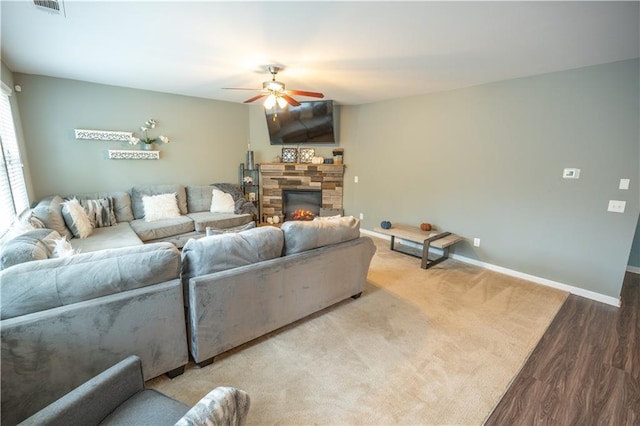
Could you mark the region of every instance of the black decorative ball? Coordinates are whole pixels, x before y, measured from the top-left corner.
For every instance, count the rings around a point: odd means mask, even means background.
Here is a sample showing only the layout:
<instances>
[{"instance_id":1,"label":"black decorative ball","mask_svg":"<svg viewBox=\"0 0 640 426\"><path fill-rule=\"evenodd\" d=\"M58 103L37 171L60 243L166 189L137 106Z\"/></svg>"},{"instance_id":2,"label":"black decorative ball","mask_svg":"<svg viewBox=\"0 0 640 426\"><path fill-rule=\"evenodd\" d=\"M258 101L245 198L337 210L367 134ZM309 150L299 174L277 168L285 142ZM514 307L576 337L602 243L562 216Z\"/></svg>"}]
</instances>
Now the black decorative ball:
<instances>
[{"instance_id":1,"label":"black decorative ball","mask_svg":"<svg viewBox=\"0 0 640 426\"><path fill-rule=\"evenodd\" d=\"M392 226L391 222L387 221L382 221L381 223L381 227L384 229L390 229Z\"/></svg>"}]
</instances>

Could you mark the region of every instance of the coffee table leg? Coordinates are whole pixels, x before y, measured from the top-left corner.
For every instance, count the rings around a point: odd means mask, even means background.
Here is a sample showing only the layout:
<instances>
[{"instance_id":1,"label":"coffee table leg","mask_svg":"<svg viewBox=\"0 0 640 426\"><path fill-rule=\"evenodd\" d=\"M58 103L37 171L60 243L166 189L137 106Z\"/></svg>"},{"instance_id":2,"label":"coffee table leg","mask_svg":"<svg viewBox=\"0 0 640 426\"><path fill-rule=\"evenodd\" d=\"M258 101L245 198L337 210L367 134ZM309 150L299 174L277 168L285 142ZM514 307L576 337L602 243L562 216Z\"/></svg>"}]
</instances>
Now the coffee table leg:
<instances>
[{"instance_id":1,"label":"coffee table leg","mask_svg":"<svg viewBox=\"0 0 640 426\"><path fill-rule=\"evenodd\" d=\"M447 259L449 250L447 246L443 250L443 255L431 261L428 258L428 253L431 242L445 237L451 234L450 232L444 232L431 237L424 240L423 246L423 250L421 266L422 269L426 269L439 263Z\"/></svg>"},{"instance_id":2,"label":"coffee table leg","mask_svg":"<svg viewBox=\"0 0 640 426\"><path fill-rule=\"evenodd\" d=\"M430 243L430 239L426 239L423 244L421 267L423 269L427 269L428 267L429 262L428 258Z\"/></svg>"}]
</instances>

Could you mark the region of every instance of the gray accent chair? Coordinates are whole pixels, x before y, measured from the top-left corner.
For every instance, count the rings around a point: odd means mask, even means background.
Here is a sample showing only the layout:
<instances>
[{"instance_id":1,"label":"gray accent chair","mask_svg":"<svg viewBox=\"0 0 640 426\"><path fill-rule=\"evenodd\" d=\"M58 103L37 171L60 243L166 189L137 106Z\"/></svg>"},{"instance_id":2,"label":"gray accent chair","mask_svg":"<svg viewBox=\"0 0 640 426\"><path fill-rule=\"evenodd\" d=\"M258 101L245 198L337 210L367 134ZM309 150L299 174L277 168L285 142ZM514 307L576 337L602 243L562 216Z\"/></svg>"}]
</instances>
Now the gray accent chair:
<instances>
[{"instance_id":1,"label":"gray accent chair","mask_svg":"<svg viewBox=\"0 0 640 426\"><path fill-rule=\"evenodd\" d=\"M24 421L19 425L63 425L67 426L76 425L88 426L93 425L174 425L178 426L209 425L241 426L245 424L250 405L250 398L246 392L232 387L218 387L205 396L193 408L152 389L145 389L141 361L137 356L130 356L89 380Z\"/></svg>"}]
</instances>

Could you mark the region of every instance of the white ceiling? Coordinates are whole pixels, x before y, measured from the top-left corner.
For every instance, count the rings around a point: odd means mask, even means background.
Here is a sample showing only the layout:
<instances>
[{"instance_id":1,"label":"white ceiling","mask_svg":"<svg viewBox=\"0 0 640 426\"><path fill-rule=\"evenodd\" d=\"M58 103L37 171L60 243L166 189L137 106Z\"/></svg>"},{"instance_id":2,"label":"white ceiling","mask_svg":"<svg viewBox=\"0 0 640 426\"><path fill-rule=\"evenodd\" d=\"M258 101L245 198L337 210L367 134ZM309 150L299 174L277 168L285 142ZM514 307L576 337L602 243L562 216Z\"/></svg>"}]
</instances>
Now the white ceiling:
<instances>
[{"instance_id":1,"label":"white ceiling","mask_svg":"<svg viewBox=\"0 0 640 426\"><path fill-rule=\"evenodd\" d=\"M360 104L475 85L490 82L639 57L639 2L331 2L93 1L65 0L65 16L50 15L37 9L31 0L12 1L1 0L1 59L14 72L44 75L235 102L241 102L259 92L222 90L226 87L260 88L262 82L271 78L265 68L272 63L286 67L277 77L291 89L318 91L341 104Z\"/></svg>"}]
</instances>

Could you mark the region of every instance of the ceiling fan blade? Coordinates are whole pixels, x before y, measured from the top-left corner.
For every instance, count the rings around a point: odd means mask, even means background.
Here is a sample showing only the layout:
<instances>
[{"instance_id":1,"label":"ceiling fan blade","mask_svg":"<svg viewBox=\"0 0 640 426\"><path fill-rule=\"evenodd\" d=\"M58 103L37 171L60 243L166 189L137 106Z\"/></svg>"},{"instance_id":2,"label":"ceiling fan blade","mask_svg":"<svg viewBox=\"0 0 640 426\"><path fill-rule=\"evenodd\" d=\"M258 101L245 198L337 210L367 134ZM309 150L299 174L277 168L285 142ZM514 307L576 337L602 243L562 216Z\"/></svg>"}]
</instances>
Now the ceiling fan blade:
<instances>
[{"instance_id":1,"label":"ceiling fan blade","mask_svg":"<svg viewBox=\"0 0 640 426\"><path fill-rule=\"evenodd\" d=\"M243 103L250 103L262 98L268 95L264 94L260 94L244 101Z\"/></svg>"},{"instance_id":2,"label":"ceiling fan blade","mask_svg":"<svg viewBox=\"0 0 640 426\"><path fill-rule=\"evenodd\" d=\"M297 90L288 90L286 91L290 94L302 96L313 97L320 98L324 98L324 94L318 92L314 92Z\"/></svg>"},{"instance_id":3,"label":"ceiling fan blade","mask_svg":"<svg viewBox=\"0 0 640 426\"><path fill-rule=\"evenodd\" d=\"M221 88L224 90L245 90L258 91L263 89L243 88L230 87Z\"/></svg>"},{"instance_id":4,"label":"ceiling fan blade","mask_svg":"<svg viewBox=\"0 0 640 426\"><path fill-rule=\"evenodd\" d=\"M280 96L286 100L290 105L295 106L300 106L301 104L293 98L290 96L286 94L281 94Z\"/></svg>"}]
</instances>

